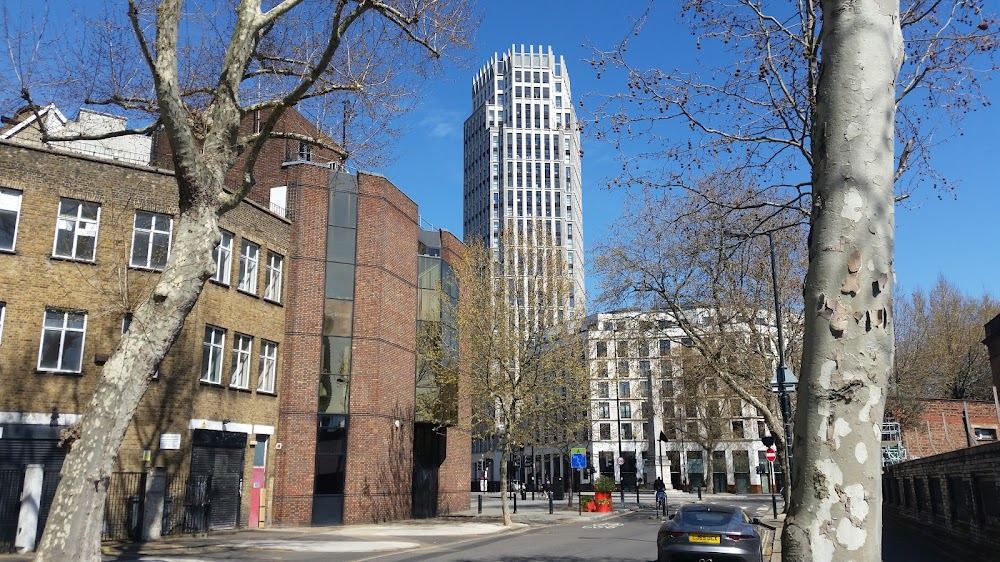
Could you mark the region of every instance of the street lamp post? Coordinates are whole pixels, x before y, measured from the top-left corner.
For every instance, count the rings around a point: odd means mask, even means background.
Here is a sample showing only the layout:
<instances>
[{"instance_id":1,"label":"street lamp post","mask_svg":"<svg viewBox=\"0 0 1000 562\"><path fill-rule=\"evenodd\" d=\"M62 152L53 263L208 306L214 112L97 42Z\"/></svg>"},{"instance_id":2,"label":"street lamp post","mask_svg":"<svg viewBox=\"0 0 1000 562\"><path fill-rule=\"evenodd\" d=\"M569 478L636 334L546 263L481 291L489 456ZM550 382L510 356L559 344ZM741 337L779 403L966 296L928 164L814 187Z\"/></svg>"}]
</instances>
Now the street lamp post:
<instances>
[{"instance_id":1,"label":"street lamp post","mask_svg":"<svg viewBox=\"0 0 1000 562\"><path fill-rule=\"evenodd\" d=\"M781 318L775 247L772 232L767 231L770 254L770 259L777 339L778 365L776 369L773 389L778 395L784 429L785 447L789 465L791 468L793 456L792 447L791 406L789 388L792 382L787 379L793 378L785 362L783 332ZM752 238L749 233L741 232L723 231L725 236L746 239Z\"/></svg>"},{"instance_id":2,"label":"street lamp post","mask_svg":"<svg viewBox=\"0 0 1000 562\"><path fill-rule=\"evenodd\" d=\"M623 465L618 465L618 459L622 459L622 450L621 437L622 433L620 401L621 384L619 381L616 391L616 409L618 447L618 452L614 465L618 467L619 478L620 498L623 506L625 502L624 495L624 485L622 469Z\"/></svg>"},{"instance_id":3,"label":"street lamp post","mask_svg":"<svg viewBox=\"0 0 1000 562\"><path fill-rule=\"evenodd\" d=\"M786 449L789 467L792 465L792 442L791 409L790 397L786 383L786 375L787 367L785 363L783 335L776 263L776 256L773 235L769 230L767 234L769 243L775 316L779 365L776 370L776 380L781 412L784 428Z\"/></svg>"}]
</instances>

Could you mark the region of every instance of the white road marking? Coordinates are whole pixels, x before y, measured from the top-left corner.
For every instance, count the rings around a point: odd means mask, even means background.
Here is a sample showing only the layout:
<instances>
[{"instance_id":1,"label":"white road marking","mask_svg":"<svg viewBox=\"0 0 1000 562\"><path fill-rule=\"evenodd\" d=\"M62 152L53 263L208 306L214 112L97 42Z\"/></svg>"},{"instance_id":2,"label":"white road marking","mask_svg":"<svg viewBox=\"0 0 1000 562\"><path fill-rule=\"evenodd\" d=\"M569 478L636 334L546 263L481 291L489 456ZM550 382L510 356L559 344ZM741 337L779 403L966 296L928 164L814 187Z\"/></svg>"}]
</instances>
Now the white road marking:
<instances>
[{"instance_id":1,"label":"white road marking","mask_svg":"<svg viewBox=\"0 0 1000 562\"><path fill-rule=\"evenodd\" d=\"M239 548L274 550L301 552L335 553L340 552L369 552L415 548L421 545L417 543L400 541L299 541L291 540L269 541L256 540L237 543L233 545Z\"/></svg>"},{"instance_id":2,"label":"white road marking","mask_svg":"<svg viewBox=\"0 0 1000 562\"><path fill-rule=\"evenodd\" d=\"M622 523L598 523L596 524L583 526L584 529L612 529L625 525Z\"/></svg>"}]
</instances>

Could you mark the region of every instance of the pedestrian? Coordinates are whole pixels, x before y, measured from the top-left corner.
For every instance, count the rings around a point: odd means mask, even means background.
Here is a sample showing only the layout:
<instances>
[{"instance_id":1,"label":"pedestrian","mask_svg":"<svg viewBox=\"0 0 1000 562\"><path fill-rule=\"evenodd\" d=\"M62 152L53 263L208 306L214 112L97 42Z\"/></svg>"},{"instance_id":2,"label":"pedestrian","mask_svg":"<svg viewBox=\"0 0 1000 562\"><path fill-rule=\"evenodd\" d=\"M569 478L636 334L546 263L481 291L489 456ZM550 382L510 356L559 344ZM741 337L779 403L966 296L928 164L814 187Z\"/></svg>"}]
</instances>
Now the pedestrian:
<instances>
[{"instance_id":1,"label":"pedestrian","mask_svg":"<svg viewBox=\"0 0 1000 562\"><path fill-rule=\"evenodd\" d=\"M551 482L547 477L544 484L544 492L547 499L551 499Z\"/></svg>"}]
</instances>

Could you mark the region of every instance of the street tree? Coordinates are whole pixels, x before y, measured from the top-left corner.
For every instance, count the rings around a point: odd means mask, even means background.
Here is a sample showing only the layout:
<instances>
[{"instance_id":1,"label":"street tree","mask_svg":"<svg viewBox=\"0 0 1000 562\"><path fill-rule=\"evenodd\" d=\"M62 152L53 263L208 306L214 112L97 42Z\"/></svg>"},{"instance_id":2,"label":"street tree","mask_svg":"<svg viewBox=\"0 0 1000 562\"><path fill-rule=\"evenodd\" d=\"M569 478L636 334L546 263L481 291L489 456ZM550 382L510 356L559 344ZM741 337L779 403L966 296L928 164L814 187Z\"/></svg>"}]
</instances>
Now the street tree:
<instances>
[{"instance_id":1,"label":"street tree","mask_svg":"<svg viewBox=\"0 0 1000 562\"><path fill-rule=\"evenodd\" d=\"M939 277L934 287L926 292L918 288L911 293L896 299L894 307L896 348L890 397L936 398L974 400L992 400L992 376L987 349L982 345L983 325L996 315L1000 305L996 298L987 293L977 296L964 295L955 285L943 277Z\"/></svg>"},{"instance_id":2,"label":"street tree","mask_svg":"<svg viewBox=\"0 0 1000 562\"><path fill-rule=\"evenodd\" d=\"M500 453L501 507L505 526L512 524L507 495L507 460L524 445L547 441L553 428L549 420L558 420L560 411L569 419L581 404L574 392L562 392L578 381L584 369L580 333L581 318L568 306L572 280L567 272L561 248L553 244L540 222L525 232L514 234L513 223L500 235L497 253L478 240L471 242L464 257L453 265L460 292L459 307L453 312L462 348L460 370L469 373L475 436L498 443Z\"/></svg>"},{"instance_id":3,"label":"street tree","mask_svg":"<svg viewBox=\"0 0 1000 562\"><path fill-rule=\"evenodd\" d=\"M609 235L596 245L592 262L598 275L598 302L606 306L665 311L687 346L705 361L703 366L761 415L781 452L783 470L788 474L785 433L780 411L770 391L770 382L776 368L778 343L775 328L773 280L768 248L757 240L745 240L735 236L779 224L774 233L781 319L785 337L785 354L793 371L797 371L802 331L801 280L804 276L806 259L793 242L797 234L779 221L763 224L750 213L728 210L706 203L700 195L686 192L671 196L662 190L644 189L627 193L623 214L611 226ZM727 184L710 185L719 178L702 178L701 189L719 201L733 196ZM634 337L649 338L641 329Z\"/></svg>"},{"instance_id":4,"label":"street tree","mask_svg":"<svg viewBox=\"0 0 1000 562\"><path fill-rule=\"evenodd\" d=\"M350 96L355 112L367 107L374 123L404 106L419 78L433 74L443 54L468 46L475 19L466 1L337 0L326 2L299 0L185 3L181 0L130 1L108 11L83 13L97 22L72 40L80 48L66 49L66 40L40 46L58 47L58 52L9 48L25 100L34 108L46 97L62 95L80 103L117 107L128 114L143 113L147 119L142 128L101 135L78 134L42 140L76 140L162 131L169 143L179 197L179 212L168 261L149 297L134 308L132 328L109 357L77 430L79 437L69 450L36 561L99 561L101 529L107 486L125 432L156 368L180 332L186 318L214 270L213 249L220 239L219 217L239 204L254 186L254 163L286 110L309 107L320 118L326 115L327 101ZM240 125L245 116L258 112L266 116L252 135L240 136ZM53 59L64 65L58 80L43 72ZM330 145L321 138L290 135L303 142ZM8 46L29 36L6 31ZM227 173L240 179L234 186L226 184ZM345 156L344 146L329 146Z\"/></svg>"},{"instance_id":5,"label":"street tree","mask_svg":"<svg viewBox=\"0 0 1000 562\"><path fill-rule=\"evenodd\" d=\"M696 37L724 56L702 73L633 68L627 61L628 40L593 60L601 73L625 72L629 90L606 101L597 111L598 132L627 150L638 134L646 144L636 158L625 157L619 182L631 186L674 188L696 194L707 204L730 210L746 210L763 224L786 211L791 225L809 220L809 266L804 288L804 334L802 364L795 425L796 455L789 515L783 533L784 557L796 560L877 559L881 556L880 428L893 350L891 307L894 203L922 183L950 187L932 166L931 151L938 125L950 126L967 113L988 102L978 85L982 73L996 70L997 17L983 2L962 0L908 0L901 9L899 0L815 0L769 6L750 0L732 2L691 0L681 5ZM701 191L697 182L709 164L730 177L745 201L720 201ZM687 127L659 127L676 122Z\"/></svg>"}]
</instances>

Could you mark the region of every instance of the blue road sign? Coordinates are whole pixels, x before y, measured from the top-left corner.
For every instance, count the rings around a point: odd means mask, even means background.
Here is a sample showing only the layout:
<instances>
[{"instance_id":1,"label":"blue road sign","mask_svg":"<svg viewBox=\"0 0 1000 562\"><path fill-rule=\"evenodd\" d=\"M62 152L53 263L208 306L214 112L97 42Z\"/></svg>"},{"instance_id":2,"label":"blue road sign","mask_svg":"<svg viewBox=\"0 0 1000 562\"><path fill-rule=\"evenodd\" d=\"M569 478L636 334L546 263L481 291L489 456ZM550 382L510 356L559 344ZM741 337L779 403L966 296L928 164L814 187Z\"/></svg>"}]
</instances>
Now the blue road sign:
<instances>
[{"instance_id":1,"label":"blue road sign","mask_svg":"<svg viewBox=\"0 0 1000 562\"><path fill-rule=\"evenodd\" d=\"M578 448L573 448L571 451L571 468L576 469L581 469L586 468L586 449Z\"/></svg>"}]
</instances>

